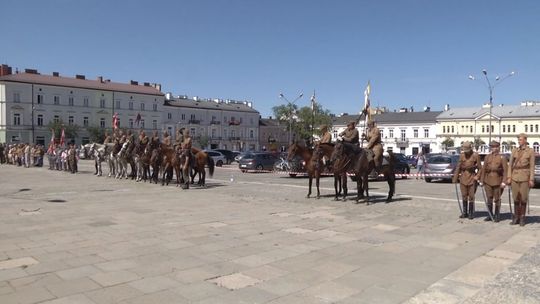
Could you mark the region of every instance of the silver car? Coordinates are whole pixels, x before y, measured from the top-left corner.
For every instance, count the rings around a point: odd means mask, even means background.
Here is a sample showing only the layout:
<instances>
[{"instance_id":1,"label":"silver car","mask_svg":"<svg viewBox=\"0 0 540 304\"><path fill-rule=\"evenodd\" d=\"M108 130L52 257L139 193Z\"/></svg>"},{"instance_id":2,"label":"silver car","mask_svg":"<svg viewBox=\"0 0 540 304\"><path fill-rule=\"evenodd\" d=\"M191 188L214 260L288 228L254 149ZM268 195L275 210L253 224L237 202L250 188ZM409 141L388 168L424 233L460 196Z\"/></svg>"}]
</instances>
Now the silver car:
<instances>
[{"instance_id":1,"label":"silver car","mask_svg":"<svg viewBox=\"0 0 540 304\"><path fill-rule=\"evenodd\" d=\"M213 159L216 166L219 167L224 166L222 165L226 163L226 157L221 152L212 150L207 150L209 151L204 151Z\"/></svg>"},{"instance_id":2,"label":"silver car","mask_svg":"<svg viewBox=\"0 0 540 304\"><path fill-rule=\"evenodd\" d=\"M447 181L451 181L457 165L460 155L450 155L438 154L436 155L431 155L428 157L424 166L425 181L429 183L434 179L439 179Z\"/></svg>"}]
</instances>

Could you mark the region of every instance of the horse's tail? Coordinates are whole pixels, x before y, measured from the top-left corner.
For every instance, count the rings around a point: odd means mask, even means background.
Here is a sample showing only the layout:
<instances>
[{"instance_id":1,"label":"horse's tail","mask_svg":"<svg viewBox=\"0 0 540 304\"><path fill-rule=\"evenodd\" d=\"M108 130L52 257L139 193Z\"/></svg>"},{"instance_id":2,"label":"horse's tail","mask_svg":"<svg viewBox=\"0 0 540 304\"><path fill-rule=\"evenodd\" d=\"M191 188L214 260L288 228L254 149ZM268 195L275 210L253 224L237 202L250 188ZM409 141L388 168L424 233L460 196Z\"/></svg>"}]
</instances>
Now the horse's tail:
<instances>
[{"instance_id":1,"label":"horse's tail","mask_svg":"<svg viewBox=\"0 0 540 304\"><path fill-rule=\"evenodd\" d=\"M209 170L209 174L211 178L212 177L214 173L215 165L213 158L209 155L207 153L206 158L207 156L207 161Z\"/></svg>"}]
</instances>

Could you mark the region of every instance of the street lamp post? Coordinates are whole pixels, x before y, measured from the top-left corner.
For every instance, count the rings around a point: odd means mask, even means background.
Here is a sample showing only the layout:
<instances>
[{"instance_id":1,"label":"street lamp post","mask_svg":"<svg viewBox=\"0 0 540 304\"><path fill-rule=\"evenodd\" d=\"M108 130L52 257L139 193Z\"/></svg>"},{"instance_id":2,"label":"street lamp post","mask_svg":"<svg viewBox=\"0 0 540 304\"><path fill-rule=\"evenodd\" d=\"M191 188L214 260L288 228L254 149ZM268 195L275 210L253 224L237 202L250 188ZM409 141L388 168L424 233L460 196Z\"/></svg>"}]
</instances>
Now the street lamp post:
<instances>
[{"instance_id":1,"label":"street lamp post","mask_svg":"<svg viewBox=\"0 0 540 304\"><path fill-rule=\"evenodd\" d=\"M483 69L482 72L485 78L487 83L487 87L489 91L489 127L488 125L489 134L488 145L491 141L492 133L492 118L493 96L493 91L495 87L501 83L506 79L511 76L515 75L514 71L511 72L507 75L501 78L500 76L496 76L495 78L495 82L496 83L492 84L487 75L487 70ZM470 75L467 77L471 80L475 80L476 78L474 76Z\"/></svg>"},{"instance_id":2,"label":"street lamp post","mask_svg":"<svg viewBox=\"0 0 540 304\"><path fill-rule=\"evenodd\" d=\"M292 143L292 123L293 115L297 114L294 108L296 100L297 101L301 98L303 97L303 93L300 93L299 96L294 99L293 102L291 102L285 97L283 93L280 93L279 96L282 100L283 99L288 102L289 111L288 115L289 125L289 136L288 141L290 146Z\"/></svg>"}]
</instances>

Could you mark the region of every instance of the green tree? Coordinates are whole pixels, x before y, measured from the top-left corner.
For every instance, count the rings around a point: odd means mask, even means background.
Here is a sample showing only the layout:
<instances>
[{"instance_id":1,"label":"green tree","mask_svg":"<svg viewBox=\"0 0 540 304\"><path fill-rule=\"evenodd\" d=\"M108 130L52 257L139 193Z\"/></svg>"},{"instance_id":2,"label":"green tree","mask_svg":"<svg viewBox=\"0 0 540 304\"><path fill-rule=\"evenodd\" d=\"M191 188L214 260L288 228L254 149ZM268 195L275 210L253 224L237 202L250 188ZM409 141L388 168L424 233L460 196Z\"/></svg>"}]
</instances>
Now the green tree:
<instances>
[{"instance_id":1,"label":"green tree","mask_svg":"<svg viewBox=\"0 0 540 304\"><path fill-rule=\"evenodd\" d=\"M197 141L200 147L204 149L208 146L210 140L208 136L204 135L203 135L199 137Z\"/></svg>"},{"instance_id":2,"label":"green tree","mask_svg":"<svg viewBox=\"0 0 540 304\"><path fill-rule=\"evenodd\" d=\"M444 146L448 148L449 147L454 147L454 140L449 137L447 137L442 143Z\"/></svg>"},{"instance_id":3,"label":"green tree","mask_svg":"<svg viewBox=\"0 0 540 304\"><path fill-rule=\"evenodd\" d=\"M475 150L478 150L480 147L481 146L485 145L485 142L478 137L476 137L473 144L475 148Z\"/></svg>"},{"instance_id":4,"label":"green tree","mask_svg":"<svg viewBox=\"0 0 540 304\"><path fill-rule=\"evenodd\" d=\"M107 131L109 131L104 128L103 128L96 126L90 126L92 127L88 127L87 130L89 133L91 142L101 143L104 141L105 137L105 132Z\"/></svg>"},{"instance_id":5,"label":"green tree","mask_svg":"<svg viewBox=\"0 0 540 304\"><path fill-rule=\"evenodd\" d=\"M321 105L315 102L314 112L311 107L307 106L300 108L295 104L287 103L288 104L279 105L272 108L275 117L286 126L287 131L291 131L291 137L296 135L298 139L303 139L311 142L312 130L314 134L320 134L319 126L325 124L330 127L332 121L329 110L323 109Z\"/></svg>"},{"instance_id":6,"label":"green tree","mask_svg":"<svg viewBox=\"0 0 540 304\"><path fill-rule=\"evenodd\" d=\"M61 137L62 127L64 130L66 143L77 138L78 138L78 133L80 129L81 128L77 125L65 125L63 121L61 120L60 120L56 122L50 120L46 127L50 130L54 130L55 138L59 139Z\"/></svg>"}]
</instances>

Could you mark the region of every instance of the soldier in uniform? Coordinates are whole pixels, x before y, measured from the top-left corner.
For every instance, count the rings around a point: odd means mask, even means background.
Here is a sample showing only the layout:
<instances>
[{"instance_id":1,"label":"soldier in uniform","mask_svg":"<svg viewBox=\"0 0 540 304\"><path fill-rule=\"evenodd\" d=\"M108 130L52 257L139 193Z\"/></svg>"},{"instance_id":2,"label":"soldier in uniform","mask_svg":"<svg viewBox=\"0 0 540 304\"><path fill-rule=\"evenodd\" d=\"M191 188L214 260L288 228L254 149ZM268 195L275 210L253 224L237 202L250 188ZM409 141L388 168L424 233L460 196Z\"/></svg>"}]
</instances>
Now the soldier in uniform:
<instances>
[{"instance_id":1,"label":"soldier in uniform","mask_svg":"<svg viewBox=\"0 0 540 304\"><path fill-rule=\"evenodd\" d=\"M171 142L170 136L169 135L167 131L164 131L163 136L163 144L169 147L172 147Z\"/></svg>"},{"instance_id":2,"label":"soldier in uniform","mask_svg":"<svg viewBox=\"0 0 540 304\"><path fill-rule=\"evenodd\" d=\"M182 170L182 174L185 182L182 188L187 190L189 187L189 183L190 179L189 175L191 166L190 165L192 158L192 139L190 133L188 129L184 129L183 134L183 139L181 143L181 149L180 151L181 157L185 157L183 165L181 163Z\"/></svg>"},{"instance_id":3,"label":"soldier in uniform","mask_svg":"<svg viewBox=\"0 0 540 304\"><path fill-rule=\"evenodd\" d=\"M149 142L149 138L148 138L143 130L141 130L139 134L139 139L140 145L142 145L143 147L147 147L146 146Z\"/></svg>"},{"instance_id":4,"label":"soldier in uniform","mask_svg":"<svg viewBox=\"0 0 540 304\"><path fill-rule=\"evenodd\" d=\"M500 143L496 141L492 141L490 144L491 153L485 157L484 162L480 171L477 179L484 188L486 193L487 201L487 205L490 213L493 214L493 205L495 202L494 221L499 222L500 218L501 196L504 189L507 174L508 164L506 159L503 155L499 154L500 147ZM491 218L488 216L485 220L490 222Z\"/></svg>"},{"instance_id":5,"label":"soldier in uniform","mask_svg":"<svg viewBox=\"0 0 540 304\"><path fill-rule=\"evenodd\" d=\"M160 144L160 140L157 129L156 131L155 129L153 132L153 134L150 140L152 146L155 147L159 147Z\"/></svg>"},{"instance_id":6,"label":"soldier in uniform","mask_svg":"<svg viewBox=\"0 0 540 304\"><path fill-rule=\"evenodd\" d=\"M379 172L382 165L382 157L383 151L382 142L381 138L380 131L376 126L374 121L370 120L368 122L368 128L369 130L366 137L368 141L367 148L372 150L374 154L375 169Z\"/></svg>"},{"instance_id":7,"label":"soldier in uniform","mask_svg":"<svg viewBox=\"0 0 540 304\"><path fill-rule=\"evenodd\" d=\"M523 133L518 135L518 141L519 147L513 149L510 160L510 164L508 170L507 184L511 185L512 194L514 202L514 216L510 225L514 225L519 222L520 226L525 226L525 214L529 196L529 189L534 187L535 155L534 150L527 146L527 135Z\"/></svg>"},{"instance_id":8,"label":"soldier in uniform","mask_svg":"<svg viewBox=\"0 0 540 304\"><path fill-rule=\"evenodd\" d=\"M103 144L111 143L112 141L112 139L108 132L106 130L105 134L105 138Z\"/></svg>"},{"instance_id":9,"label":"soldier in uniform","mask_svg":"<svg viewBox=\"0 0 540 304\"><path fill-rule=\"evenodd\" d=\"M462 196L463 213L459 217L464 218L468 216L469 220L474 218L474 204L476 188L476 175L477 169L479 169L481 165L480 157L477 153L472 151L472 143L467 141L462 144L462 152L460 155L453 178L453 183L457 183L459 177L460 188Z\"/></svg>"},{"instance_id":10,"label":"soldier in uniform","mask_svg":"<svg viewBox=\"0 0 540 304\"><path fill-rule=\"evenodd\" d=\"M323 125L320 127L321 133L321 138L319 142L320 143L331 143L332 141L332 137L328 129L328 127L327 125Z\"/></svg>"}]
</instances>

